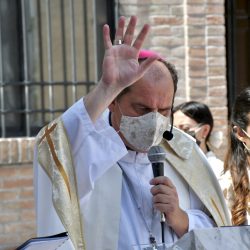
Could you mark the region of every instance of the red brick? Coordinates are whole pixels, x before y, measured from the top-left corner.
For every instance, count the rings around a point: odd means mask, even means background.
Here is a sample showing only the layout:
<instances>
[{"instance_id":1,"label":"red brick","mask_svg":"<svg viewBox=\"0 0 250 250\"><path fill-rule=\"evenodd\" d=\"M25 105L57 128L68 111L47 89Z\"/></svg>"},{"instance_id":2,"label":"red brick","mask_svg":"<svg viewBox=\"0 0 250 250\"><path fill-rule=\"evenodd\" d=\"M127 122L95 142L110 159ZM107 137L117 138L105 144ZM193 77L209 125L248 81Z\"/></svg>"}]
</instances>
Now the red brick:
<instances>
[{"instance_id":1,"label":"red brick","mask_svg":"<svg viewBox=\"0 0 250 250\"><path fill-rule=\"evenodd\" d=\"M226 86L226 81L225 76L222 76L218 77L209 77L208 83L209 81L209 86Z\"/></svg>"},{"instance_id":2,"label":"red brick","mask_svg":"<svg viewBox=\"0 0 250 250\"><path fill-rule=\"evenodd\" d=\"M207 25L224 25L225 23L225 17L222 15L208 15L207 18Z\"/></svg>"},{"instance_id":3,"label":"red brick","mask_svg":"<svg viewBox=\"0 0 250 250\"><path fill-rule=\"evenodd\" d=\"M219 97L216 97L208 96L208 105L212 107L216 107L220 106L221 107L225 107L227 104L227 99Z\"/></svg>"},{"instance_id":4,"label":"red brick","mask_svg":"<svg viewBox=\"0 0 250 250\"><path fill-rule=\"evenodd\" d=\"M190 70L190 71L189 73L190 77L196 78L200 78L208 76L207 75L206 70Z\"/></svg>"},{"instance_id":5,"label":"red brick","mask_svg":"<svg viewBox=\"0 0 250 250\"><path fill-rule=\"evenodd\" d=\"M224 46L225 44L225 37L223 36L221 37L208 37L207 41L207 45L210 46Z\"/></svg>"},{"instance_id":6,"label":"red brick","mask_svg":"<svg viewBox=\"0 0 250 250\"><path fill-rule=\"evenodd\" d=\"M28 209L26 210L21 210L20 213L20 217L22 221L33 221L33 223L36 219L36 215L35 210Z\"/></svg>"},{"instance_id":7,"label":"red brick","mask_svg":"<svg viewBox=\"0 0 250 250\"><path fill-rule=\"evenodd\" d=\"M205 17L188 17L187 22L189 26L194 25L200 26L204 26L206 22L206 21Z\"/></svg>"},{"instance_id":8,"label":"red brick","mask_svg":"<svg viewBox=\"0 0 250 250\"><path fill-rule=\"evenodd\" d=\"M217 4L219 5L207 5L206 12L206 14L219 14L224 15L224 10L225 12L224 5L220 4L222 5Z\"/></svg>"},{"instance_id":9,"label":"red brick","mask_svg":"<svg viewBox=\"0 0 250 250\"><path fill-rule=\"evenodd\" d=\"M12 178L17 177L19 175L19 171L16 167L12 166L3 166L5 167L0 167L0 178L7 178L5 177Z\"/></svg>"},{"instance_id":10,"label":"red brick","mask_svg":"<svg viewBox=\"0 0 250 250\"><path fill-rule=\"evenodd\" d=\"M205 44L205 38L203 37L190 37L188 42L190 47L194 46L198 46L201 47L205 46L206 42Z\"/></svg>"},{"instance_id":11,"label":"red brick","mask_svg":"<svg viewBox=\"0 0 250 250\"><path fill-rule=\"evenodd\" d=\"M189 5L187 9L188 15L199 15L199 16L203 14L204 12L205 14L205 10L206 6L204 5Z\"/></svg>"},{"instance_id":12,"label":"red brick","mask_svg":"<svg viewBox=\"0 0 250 250\"><path fill-rule=\"evenodd\" d=\"M22 178L32 177L33 179L33 166L31 165L21 165L23 166L19 168L19 175L23 177Z\"/></svg>"},{"instance_id":13,"label":"red brick","mask_svg":"<svg viewBox=\"0 0 250 250\"><path fill-rule=\"evenodd\" d=\"M34 200L32 199L30 200L21 200L5 202L0 203L0 211L3 213L18 213L23 209L34 209Z\"/></svg>"},{"instance_id":14,"label":"red brick","mask_svg":"<svg viewBox=\"0 0 250 250\"><path fill-rule=\"evenodd\" d=\"M29 188L31 189L24 189L20 190L19 194L19 198L21 199L32 198L34 197L33 188Z\"/></svg>"},{"instance_id":15,"label":"red brick","mask_svg":"<svg viewBox=\"0 0 250 250\"><path fill-rule=\"evenodd\" d=\"M189 54L191 58L194 57L205 57L206 52L205 49L206 48L189 48Z\"/></svg>"},{"instance_id":16,"label":"red brick","mask_svg":"<svg viewBox=\"0 0 250 250\"><path fill-rule=\"evenodd\" d=\"M168 0L167 3L169 6L174 5L178 5L183 3L183 0ZM151 4L157 4L157 5L159 4L166 5L166 0L151 0ZM140 0L138 1L144 3L144 0Z\"/></svg>"},{"instance_id":17,"label":"red brick","mask_svg":"<svg viewBox=\"0 0 250 250\"><path fill-rule=\"evenodd\" d=\"M182 25L183 23L183 18L177 17L169 17L163 16L161 17L157 16L153 16L155 17L151 17L152 21L152 25Z\"/></svg>"},{"instance_id":18,"label":"red brick","mask_svg":"<svg viewBox=\"0 0 250 250\"><path fill-rule=\"evenodd\" d=\"M21 232L26 231L34 231L35 229L35 227L33 223L27 223L21 222L23 223L17 222L15 223L11 223L7 225L5 225L5 233L10 233L12 234Z\"/></svg>"},{"instance_id":19,"label":"red brick","mask_svg":"<svg viewBox=\"0 0 250 250\"><path fill-rule=\"evenodd\" d=\"M9 150L10 140L8 139L1 139L0 143L1 157L1 164L8 163L9 163Z\"/></svg>"},{"instance_id":20,"label":"red brick","mask_svg":"<svg viewBox=\"0 0 250 250\"><path fill-rule=\"evenodd\" d=\"M29 187L33 186L33 179L12 179L14 180L10 179L12 180L5 180L3 183L3 187L5 188L14 189L20 187Z\"/></svg>"},{"instance_id":21,"label":"red brick","mask_svg":"<svg viewBox=\"0 0 250 250\"><path fill-rule=\"evenodd\" d=\"M205 59L190 59L189 62L189 66L191 70L204 70L206 67L206 63Z\"/></svg>"},{"instance_id":22,"label":"red brick","mask_svg":"<svg viewBox=\"0 0 250 250\"><path fill-rule=\"evenodd\" d=\"M194 87L207 86L207 80L204 78L199 79L195 78L197 79L191 78L190 77L189 83L191 87Z\"/></svg>"},{"instance_id":23,"label":"red brick","mask_svg":"<svg viewBox=\"0 0 250 250\"><path fill-rule=\"evenodd\" d=\"M217 117L227 117L228 113L228 111L227 107L214 107L210 109L212 113L214 118Z\"/></svg>"},{"instance_id":24,"label":"red brick","mask_svg":"<svg viewBox=\"0 0 250 250\"><path fill-rule=\"evenodd\" d=\"M220 87L213 87L211 88L210 86L208 94L210 96L217 97L215 96L222 97L226 97L227 93L226 86L222 86Z\"/></svg>"},{"instance_id":25,"label":"red brick","mask_svg":"<svg viewBox=\"0 0 250 250\"><path fill-rule=\"evenodd\" d=\"M219 36L217 35L221 36L224 36L225 34L225 26L208 26L207 29L207 35L210 36Z\"/></svg>"},{"instance_id":26,"label":"red brick","mask_svg":"<svg viewBox=\"0 0 250 250\"><path fill-rule=\"evenodd\" d=\"M19 215L16 213L0 213L0 222L1 224L4 223L6 224L7 223L17 222L19 219Z\"/></svg>"},{"instance_id":27,"label":"red brick","mask_svg":"<svg viewBox=\"0 0 250 250\"><path fill-rule=\"evenodd\" d=\"M208 69L208 75L211 76L220 76L220 75L224 76L226 73L226 68L223 66L210 66Z\"/></svg>"},{"instance_id":28,"label":"red brick","mask_svg":"<svg viewBox=\"0 0 250 250\"><path fill-rule=\"evenodd\" d=\"M9 201L17 199L18 195L17 192L13 191L0 191L0 201Z\"/></svg>"},{"instance_id":29,"label":"red brick","mask_svg":"<svg viewBox=\"0 0 250 250\"><path fill-rule=\"evenodd\" d=\"M171 28L167 25L163 25L159 26L156 26L152 27L150 33L153 35L159 36L162 35L171 35Z\"/></svg>"},{"instance_id":30,"label":"red brick","mask_svg":"<svg viewBox=\"0 0 250 250\"><path fill-rule=\"evenodd\" d=\"M18 145L18 141L16 139L12 139L10 143L10 149L9 154L11 164L12 163L16 163L18 162L19 154Z\"/></svg>"},{"instance_id":31,"label":"red brick","mask_svg":"<svg viewBox=\"0 0 250 250\"><path fill-rule=\"evenodd\" d=\"M206 97L207 95L207 88L206 86L202 86L200 87L190 88L190 95L191 99L197 96L200 97ZM203 101L204 103L204 100Z\"/></svg>"},{"instance_id":32,"label":"red brick","mask_svg":"<svg viewBox=\"0 0 250 250\"><path fill-rule=\"evenodd\" d=\"M216 56L218 57L225 56L225 47L223 46L219 47L213 46L215 47L208 47L207 52L208 50L208 52L207 56L210 57L216 57Z\"/></svg>"},{"instance_id":33,"label":"red brick","mask_svg":"<svg viewBox=\"0 0 250 250\"><path fill-rule=\"evenodd\" d=\"M12 245L16 247L17 246L14 242L14 244L12 243L13 241L13 236L15 237L11 232L8 234L4 234L0 235L0 246L3 246L5 247L4 248L1 247L0 249L3 250L11 250L16 249L10 246L11 245ZM4 245L5 245L7 246L4 246ZM15 241L16 243L16 240ZM8 244L8 247L7 245Z\"/></svg>"},{"instance_id":34,"label":"red brick","mask_svg":"<svg viewBox=\"0 0 250 250\"><path fill-rule=\"evenodd\" d=\"M32 199L30 200L21 200L20 203L20 208L23 209L33 209L35 207L34 200Z\"/></svg>"},{"instance_id":35,"label":"red brick","mask_svg":"<svg viewBox=\"0 0 250 250\"><path fill-rule=\"evenodd\" d=\"M187 0L187 4L205 4L205 0Z\"/></svg>"},{"instance_id":36,"label":"red brick","mask_svg":"<svg viewBox=\"0 0 250 250\"><path fill-rule=\"evenodd\" d=\"M188 34L190 37L197 36L205 36L205 28L201 26L192 26L188 28Z\"/></svg>"}]
</instances>

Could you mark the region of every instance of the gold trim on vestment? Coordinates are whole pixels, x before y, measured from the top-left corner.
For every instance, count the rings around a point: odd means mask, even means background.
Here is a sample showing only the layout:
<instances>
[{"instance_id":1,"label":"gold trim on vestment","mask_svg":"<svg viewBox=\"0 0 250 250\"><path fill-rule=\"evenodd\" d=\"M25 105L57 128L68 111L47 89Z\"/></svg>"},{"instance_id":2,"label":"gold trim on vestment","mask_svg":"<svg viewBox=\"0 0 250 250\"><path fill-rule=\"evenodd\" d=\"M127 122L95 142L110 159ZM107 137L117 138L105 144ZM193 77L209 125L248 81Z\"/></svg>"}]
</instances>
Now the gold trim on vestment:
<instances>
[{"instance_id":1,"label":"gold trim on vestment","mask_svg":"<svg viewBox=\"0 0 250 250\"><path fill-rule=\"evenodd\" d=\"M39 163L43 168L51 180L52 188L52 198L54 207L56 211L76 250L86 250L83 234L82 218L81 215L77 190L77 183L75 174L75 170L71 153L71 148L62 120L59 118L41 130L37 137L38 159Z\"/></svg>"},{"instance_id":2,"label":"gold trim on vestment","mask_svg":"<svg viewBox=\"0 0 250 250\"><path fill-rule=\"evenodd\" d=\"M47 125L45 128L45 132L41 139L39 144L41 143L44 138L46 138L54 161L56 165L64 180L67 187L70 198L71 200L71 195L69 181L68 177L65 171L63 166L59 160L56 154L54 145L50 136L50 133L56 128L57 124L53 124L49 130Z\"/></svg>"},{"instance_id":3,"label":"gold trim on vestment","mask_svg":"<svg viewBox=\"0 0 250 250\"><path fill-rule=\"evenodd\" d=\"M223 224L223 226L225 226L225 222L219 209L217 205L216 204L216 203L212 197L210 197L211 200L213 205L217 211L220 217Z\"/></svg>"}]
</instances>

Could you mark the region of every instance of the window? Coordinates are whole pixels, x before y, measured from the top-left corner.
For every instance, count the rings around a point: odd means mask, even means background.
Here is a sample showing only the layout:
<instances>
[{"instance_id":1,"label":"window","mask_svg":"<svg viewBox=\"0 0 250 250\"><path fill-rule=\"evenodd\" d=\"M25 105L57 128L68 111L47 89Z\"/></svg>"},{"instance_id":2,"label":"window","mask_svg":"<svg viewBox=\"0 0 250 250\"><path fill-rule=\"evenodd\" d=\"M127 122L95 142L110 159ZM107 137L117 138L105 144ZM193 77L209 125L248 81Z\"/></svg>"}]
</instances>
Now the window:
<instances>
[{"instance_id":1,"label":"window","mask_svg":"<svg viewBox=\"0 0 250 250\"><path fill-rule=\"evenodd\" d=\"M101 27L108 22L113 30L114 24L114 6L113 1L62 0L22 0L18 1L12 0L0 0L0 105L0 137L33 136L46 124L58 116L74 102L93 88L99 77L103 52Z\"/></svg>"},{"instance_id":2,"label":"window","mask_svg":"<svg viewBox=\"0 0 250 250\"><path fill-rule=\"evenodd\" d=\"M235 98L240 91L250 85L250 73L249 69L250 59L250 46L249 48L250 40L250 0L229 0L224 3L226 3L226 16L227 38L227 61L228 83L228 89L229 111L230 111Z\"/></svg>"}]
</instances>

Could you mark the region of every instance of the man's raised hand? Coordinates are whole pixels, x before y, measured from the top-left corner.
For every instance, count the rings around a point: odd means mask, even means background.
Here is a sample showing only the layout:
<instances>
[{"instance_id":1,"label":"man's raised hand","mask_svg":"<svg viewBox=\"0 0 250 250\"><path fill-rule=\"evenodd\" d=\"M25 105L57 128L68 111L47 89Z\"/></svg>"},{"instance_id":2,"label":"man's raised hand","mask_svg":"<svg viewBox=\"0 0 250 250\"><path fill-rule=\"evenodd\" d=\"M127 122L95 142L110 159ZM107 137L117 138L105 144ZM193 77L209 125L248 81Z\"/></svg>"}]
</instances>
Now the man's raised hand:
<instances>
[{"instance_id":1,"label":"man's raised hand","mask_svg":"<svg viewBox=\"0 0 250 250\"><path fill-rule=\"evenodd\" d=\"M146 71L149 67L157 58L151 57L139 64L138 59L139 52L147 35L149 31L149 25L145 24L142 28L138 35L133 42L135 29L137 21L137 17L132 16L125 32L125 18L121 16L118 22L118 27L116 31L115 38L115 44L113 45L110 39L110 31L108 25L104 25L103 30L103 36L104 40L105 52L103 63L103 71L101 81L100 83L104 85L107 88L117 92L117 94L125 88L129 86L141 78ZM116 45L119 40L123 44Z\"/></svg>"},{"instance_id":2,"label":"man's raised hand","mask_svg":"<svg viewBox=\"0 0 250 250\"><path fill-rule=\"evenodd\" d=\"M103 33L105 52L103 63L102 77L98 84L84 99L84 105L92 121L95 122L124 88L128 87L140 79L153 62L157 59L157 56L148 58L139 64L138 61L139 52L149 31L149 25L145 24L142 28L137 37L134 40L134 34L137 21L137 17L132 16L125 31L125 17L119 17L118 26L115 36L115 41L120 41L121 45L113 45L110 38L110 30L108 25L104 25L103 29Z\"/></svg>"}]
</instances>

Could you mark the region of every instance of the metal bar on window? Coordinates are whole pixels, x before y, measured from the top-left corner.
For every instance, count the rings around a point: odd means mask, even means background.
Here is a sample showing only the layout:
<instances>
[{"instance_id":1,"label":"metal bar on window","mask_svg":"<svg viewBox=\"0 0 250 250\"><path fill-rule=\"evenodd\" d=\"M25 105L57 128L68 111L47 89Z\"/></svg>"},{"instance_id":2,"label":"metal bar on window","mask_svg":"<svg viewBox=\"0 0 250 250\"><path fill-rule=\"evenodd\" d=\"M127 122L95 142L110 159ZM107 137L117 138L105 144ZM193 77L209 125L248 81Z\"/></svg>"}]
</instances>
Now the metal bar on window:
<instances>
[{"instance_id":1,"label":"metal bar on window","mask_svg":"<svg viewBox=\"0 0 250 250\"><path fill-rule=\"evenodd\" d=\"M90 78L89 73L89 51L88 34L88 25L87 4L87 0L84 0L83 3L83 10L84 26L84 33L85 55L85 67L86 81L89 81ZM88 93L89 91L89 86L87 89Z\"/></svg>"},{"instance_id":2,"label":"metal bar on window","mask_svg":"<svg viewBox=\"0 0 250 250\"><path fill-rule=\"evenodd\" d=\"M47 52L48 60L48 82L52 83L51 84L49 87L49 104L50 110L53 110L54 108L54 102L53 98L54 94L53 84L52 86L53 80L53 72L52 53L52 40L51 21L51 1L49 0L47 0L46 4L47 12L47 29L48 33L47 38L47 44L48 48ZM53 120L54 118L54 116L52 112L51 111L50 119Z\"/></svg>"},{"instance_id":3,"label":"metal bar on window","mask_svg":"<svg viewBox=\"0 0 250 250\"><path fill-rule=\"evenodd\" d=\"M21 1L22 19L22 25L23 43L23 61L24 77L23 81L27 83L28 83L28 65L27 50L27 46L26 27L26 19L25 0L23 0ZM25 85L25 110L27 111L29 110L30 105L29 102L29 86L27 85ZM29 112L25 113L26 127L26 133L29 138L30 134L30 117Z\"/></svg>"},{"instance_id":4,"label":"metal bar on window","mask_svg":"<svg viewBox=\"0 0 250 250\"><path fill-rule=\"evenodd\" d=\"M74 4L73 0L70 0L70 4L71 28L71 49L72 63L71 61L72 69L72 82L75 83L76 83L76 57L75 40L75 26L74 9ZM74 103L76 100L76 86L74 83L72 86L72 99Z\"/></svg>"},{"instance_id":5,"label":"metal bar on window","mask_svg":"<svg viewBox=\"0 0 250 250\"><path fill-rule=\"evenodd\" d=\"M42 33L42 29L41 12L41 1L39 0L37 0L37 4L38 22L38 42L39 56L40 60L39 65L40 76L41 84L39 85L41 89L41 107L45 107L45 102L44 98L45 96L44 85L41 83L44 81L44 77L43 60L43 48ZM45 124L45 115L46 114L42 113L42 123Z\"/></svg>"},{"instance_id":6,"label":"metal bar on window","mask_svg":"<svg viewBox=\"0 0 250 250\"><path fill-rule=\"evenodd\" d=\"M1 14L0 17L0 102L1 120L1 131L2 137L5 137L6 133L5 123L4 106L4 93L3 76L3 69L2 46L2 27Z\"/></svg>"},{"instance_id":7,"label":"metal bar on window","mask_svg":"<svg viewBox=\"0 0 250 250\"><path fill-rule=\"evenodd\" d=\"M17 25L17 29L6 29L5 31L10 32L6 38L12 39L11 32L14 32L13 37L17 40L16 44L21 46L20 62L20 68L15 76L10 76L8 70L7 65L5 68L5 49L4 51L5 33L1 30L5 29L3 16L0 16L0 130L0 137L29 136L34 136L47 123L66 110L71 100L75 102L78 95L85 90L89 91L91 87L96 84L97 77L93 74L97 75L96 64L97 60L96 43L96 25L105 20L106 10L103 9L103 18L96 20L96 14L95 9L102 0L94 1L81 0L77 1L71 0L60 0L56 1L48 0L45 1L37 0L32 1L26 0L17 1L13 13L18 16L14 19ZM5 94L13 92L18 100L11 100L16 105L8 105ZM84 57L78 61L77 50L79 44L83 44L83 51ZM36 6L38 15L34 16L29 13L29 8ZM15 123L16 118L19 122L19 117L23 118L21 125ZM78 75L78 66L81 71L83 66L85 72ZM83 27L77 23L81 19L84 23ZM57 43L63 46L55 49ZM39 102L33 99L39 97ZM62 30L56 30L58 26ZM78 86L80 92L77 94ZM6 53L9 57L8 49ZM19 60L19 56L15 62ZM93 61L93 65L89 64Z\"/></svg>"},{"instance_id":8,"label":"metal bar on window","mask_svg":"<svg viewBox=\"0 0 250 250\"><path fill-rule=\"evenodd\" d=\"M9 81L7 82L2 82L1 84L3 87L8 86L36 86L34 85L41 86L39 85L50 86L51 84L52 83L47 81L43 81L35 82L37 81L21 82L17 81L13 82ZM70 81L58 81L53 83L53 86L71 86L76 83ZM95 82L91 81L79 81L78 83L77 81L77 85L87 85L87 84L91 85L96 84Z\"/></svg>"},{"instance_id":9,"label":"metal bar on window","mask_svg":"<svg viewBox=\"0 0 250 250\"><path fill-rule=\"evenodd\" d=\"M61 11L60 9L61 17L61 26L62 44L62 49L63 67L63 71L62 69L63 77L63 81L65 81L67 80L67 76L66 59L66 44L65 27L65 17L64 13L65 7L64 0L61 0L61 5L60 3ZM64 104L65 110L68 106L68 97L67 86L64 86Z\"/></svg>"}]
</instances>

